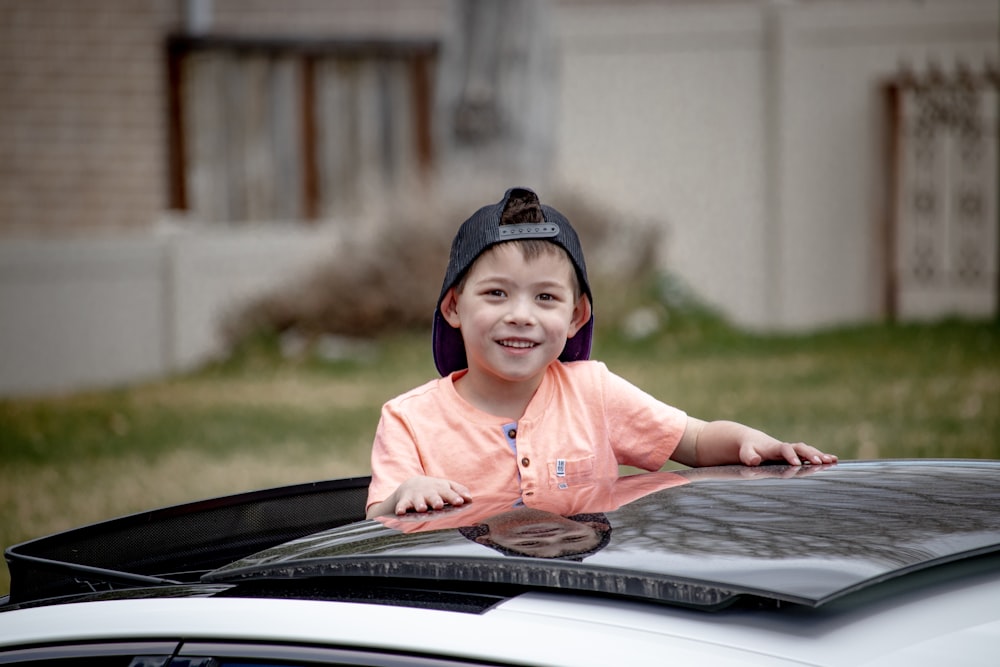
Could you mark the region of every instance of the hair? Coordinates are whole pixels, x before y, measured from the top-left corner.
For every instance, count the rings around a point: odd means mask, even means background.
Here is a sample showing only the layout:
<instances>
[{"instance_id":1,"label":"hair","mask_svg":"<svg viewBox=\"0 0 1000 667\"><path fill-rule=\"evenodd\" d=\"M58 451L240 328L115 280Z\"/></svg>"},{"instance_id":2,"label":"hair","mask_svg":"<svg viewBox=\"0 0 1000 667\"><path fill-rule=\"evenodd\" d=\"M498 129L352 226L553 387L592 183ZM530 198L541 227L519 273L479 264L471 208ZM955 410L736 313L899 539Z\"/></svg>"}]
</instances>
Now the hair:
<instances>
[{"instance_id":1,"label":"hair","mask_svg":"<svg viewBox=\"0 0 1000 667\"><path fill-rule=\"evenodd\" d=\"M459 293L463 292L467 277L480 258L497 249L504 246L513 246L518 248L524 260L532 260L547 255L563 257L568 261L572 270L572 286L575 298L579 298L582 294L581 281L576 269L567 251L555 243L541 239L516 239L495 244L484 250L469 266L454 284L455 291Z\"/></svg>"},{"instance_id":2,"label":"hair","mask_svg":"<svg viewBox=\"0 0 1000 667\"><path fill-rule=\"evenodd\" d=\"M511 194L507 201L500 220L499 225L504 225L545 222L544 215L536 194L523 190L518 190Z\"/></svg>"},{"instance_id":3,"label":"hair","mask_svg":"<svg viewBox=\"0 0 1000 667\"><path fill-rule=\"evenodd\" d=\"M463 291L467 276L479 258L498 247L513 244L521 251L522 256L526 261L549 255L566 257L573 269L573 288L575 297L579 298L582 294L581 279L568 252L558 244L542 239L516 239L499 243L485 249L469 266L454 284L457 294ZM537 197L534 193L521 190L513 193L508 199L499 222L499 226L529 223L545 223L545 217Z\"/></svg>"}]
</instances>

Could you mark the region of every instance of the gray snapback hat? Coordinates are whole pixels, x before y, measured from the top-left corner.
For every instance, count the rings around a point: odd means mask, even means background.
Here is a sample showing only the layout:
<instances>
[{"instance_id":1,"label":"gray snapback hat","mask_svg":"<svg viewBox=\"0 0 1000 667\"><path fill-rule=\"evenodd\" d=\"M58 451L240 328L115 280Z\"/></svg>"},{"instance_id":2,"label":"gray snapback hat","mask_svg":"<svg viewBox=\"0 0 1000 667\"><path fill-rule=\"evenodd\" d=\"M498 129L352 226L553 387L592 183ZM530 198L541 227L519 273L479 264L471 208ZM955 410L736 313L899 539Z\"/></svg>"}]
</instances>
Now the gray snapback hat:
<instances>
[{"instance_id":1,"label":"gray snapback hat","mask_svg":"<svg viewBox=\"0 0 1000 667\"><path fill-rule=\"evenodd\" d=\"M567 252L575 269L582 291L593 302L582 249L577 234L565 217L554 208L540 204L537 194L528 188L518 187L509 189L498 203L482 207L461 225L452 243L449 262L433 318L432 341L434 362L442 377L468 366L461 333L445 320L440 310L441 303L448 290L457 284L478 257L488 248L499 243L520 239L539 239L555 243ZM568 339L559 359L563 361L585 360L590 357L594 320L592 314L590 319L573 338Z\"/></svg>"}]
</instances>

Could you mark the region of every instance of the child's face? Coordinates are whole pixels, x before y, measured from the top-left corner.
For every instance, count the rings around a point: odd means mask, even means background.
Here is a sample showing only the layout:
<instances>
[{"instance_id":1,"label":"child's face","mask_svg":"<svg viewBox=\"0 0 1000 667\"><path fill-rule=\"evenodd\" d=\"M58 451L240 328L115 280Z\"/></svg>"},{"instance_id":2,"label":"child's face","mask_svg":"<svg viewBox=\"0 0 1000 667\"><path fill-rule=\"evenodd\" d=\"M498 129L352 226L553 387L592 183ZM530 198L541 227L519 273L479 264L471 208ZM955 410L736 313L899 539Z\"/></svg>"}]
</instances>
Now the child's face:
<instances>
[{"instance_id":1,"label":"child's face","mask_svg":"<svg viewBox=\"0 0 1000 667\"><path fill-rule=\"evenodd\" d=\"M559 515L530 508L523 508L485 519L484 523L490 528L489 535L476 540L486 545L490 542L511 551L540 558L555 558L587 552L595 548L601 541L604 528L599 524L591 522L578 522Z\"/></svg>"},{"instance_id":2,"label":"child's face","mask_svg":"<svg viewBox=\"0 0 1000 667\"><path fill-rule=\"evenodd\" d=\"M445 319L462 333L471 376L495 379L507 382L528 382L540 379L547 366L559 357L567 340L578 332L590 319L590 304L586 296L577 296L575 273L569 258L558 248L527 260L514 244L502 244L487 251L477 259L467 275L460 293L454 288L446 294L441 307Z\"/></svg>"}]
</instances>

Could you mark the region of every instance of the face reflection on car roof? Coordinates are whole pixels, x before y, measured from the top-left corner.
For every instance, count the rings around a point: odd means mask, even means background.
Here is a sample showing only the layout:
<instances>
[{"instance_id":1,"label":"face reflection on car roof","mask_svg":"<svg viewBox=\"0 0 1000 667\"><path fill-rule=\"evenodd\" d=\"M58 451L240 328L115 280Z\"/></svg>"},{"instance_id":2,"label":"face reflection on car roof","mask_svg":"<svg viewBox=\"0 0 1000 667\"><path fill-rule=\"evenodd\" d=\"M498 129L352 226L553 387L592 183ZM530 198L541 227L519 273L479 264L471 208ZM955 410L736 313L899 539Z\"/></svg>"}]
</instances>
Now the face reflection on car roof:
<instances>
[{"instance_id":1,"label":"face reflection on car roof","mask_svg":"<svg viewBox=\"0 0 1000 667\"><path fill-rule=\"evenodd\" d=\"M459 528L459 532L467 538L504 554L540 558L567 558L578 560L606 545L611 533L610 523L604 513L593 513L565 516L529 507L519 507L485 518L478 525Z\"/></svg>"},{"instance_id":2,"label":"face reflection on car roof","mask_svg":"<svg viewBox=\"0 0 1000 667\"><path fill-rule=\"evenodd\" d=\"M385 517L331 529L256 554L206 575L204 581L232 581L275 576L386 576L433 580L490 581L546 587L574 588L705 606L747 595L816 606L885 578L963 556L1000 548L1000 519L994 509L1000 500L1000 483L993 469L969 463L938 469L933 464L888 461L855 465L700 468L626 476L574 488L554 489L527 497L477 498L463 506L425 513Z\"/></svg>"}]
</instances>

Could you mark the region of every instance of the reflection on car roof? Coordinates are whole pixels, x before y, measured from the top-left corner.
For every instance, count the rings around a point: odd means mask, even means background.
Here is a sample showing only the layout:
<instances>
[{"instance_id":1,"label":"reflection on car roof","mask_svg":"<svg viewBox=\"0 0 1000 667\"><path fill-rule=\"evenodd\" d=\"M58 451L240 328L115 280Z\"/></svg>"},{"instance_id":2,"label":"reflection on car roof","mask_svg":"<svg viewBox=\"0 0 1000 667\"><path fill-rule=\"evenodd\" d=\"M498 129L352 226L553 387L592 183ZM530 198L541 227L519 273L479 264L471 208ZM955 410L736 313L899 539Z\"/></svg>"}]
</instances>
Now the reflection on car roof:
<instances>
[{"instance_id":1,"label":"reflection on car roof","mask_svg":"<svg viewBox=\"0 0 1000 667\"><path fill-rule=\"evenodd\" d=\"M833 466L744 468L739 466L642 475L548 499L541 507L522 507L517 499L476 499L466 508L419 517L354 523L293 540L207 573L201 580L220 583L320 577L380 577L434 580L438 585L476 582L591 592L708 608L721 607L742 597L817 606L879 582L955 560L1000 550L1000 461L898 461L848 462ZM552 536L560 519L587 526L596 536L588 540L586 530L576 531L587 548L577 553L556 550L539 557L526 546L484 537L502 521L519 526L512 536ZM550 521L538 512L552 513Z\"/></svg>"}]
</instances>

